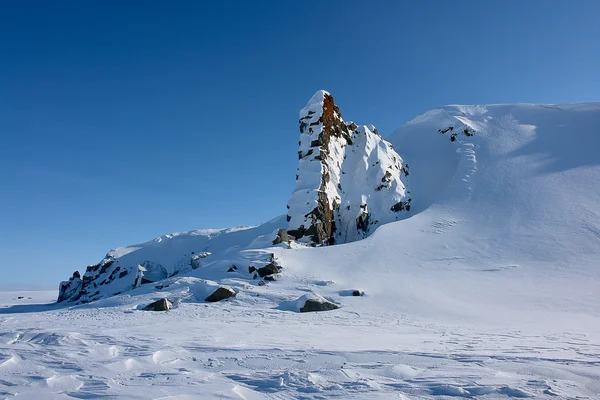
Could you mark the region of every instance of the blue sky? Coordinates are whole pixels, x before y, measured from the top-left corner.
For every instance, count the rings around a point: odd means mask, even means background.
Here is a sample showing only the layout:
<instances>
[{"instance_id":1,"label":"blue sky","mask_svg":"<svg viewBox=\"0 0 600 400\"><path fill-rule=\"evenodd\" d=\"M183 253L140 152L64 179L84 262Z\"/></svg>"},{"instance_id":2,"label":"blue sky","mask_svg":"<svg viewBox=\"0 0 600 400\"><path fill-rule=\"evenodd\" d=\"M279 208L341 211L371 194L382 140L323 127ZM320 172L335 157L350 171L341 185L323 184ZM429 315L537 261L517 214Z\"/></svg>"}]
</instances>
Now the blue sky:
<instances>
[{"instance_id":1,"label":"blue sky","mask_svg":"<svg viewBox=\"0 0 600 400\"><path fill-rule=\"evenodd\" d=\"M295 180L298 112L317 89L327 89L333 94L346 120L375 124L385 136L414 116L440 105L526 102L547 103L598 101L600 90L600 23L600 1L438 1L342 1L202 2L198 1L4 2L0 16L0 182L0 264L2 288L57 287L60 280L98 260L113 247L146 241L165 233L200 228L258 224L283 213Z\"/></svg>"}]
</instances>

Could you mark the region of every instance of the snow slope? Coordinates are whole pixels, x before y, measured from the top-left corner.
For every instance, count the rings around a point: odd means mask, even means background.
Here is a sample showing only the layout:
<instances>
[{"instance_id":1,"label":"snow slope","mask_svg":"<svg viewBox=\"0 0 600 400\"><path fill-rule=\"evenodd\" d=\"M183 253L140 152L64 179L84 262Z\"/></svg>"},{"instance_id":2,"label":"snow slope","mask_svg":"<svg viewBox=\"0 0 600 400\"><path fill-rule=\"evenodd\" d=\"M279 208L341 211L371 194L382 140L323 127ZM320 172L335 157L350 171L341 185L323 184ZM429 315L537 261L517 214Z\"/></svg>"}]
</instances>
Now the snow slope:
<instances>
[{"instance_id":1,"label":"snow slope","mask_svg":"<svg viewBox=\"0 0 600 400\"><path fill-rule=\"evenodd\" d=\"M26 398L172 398L290 399L295 398L469 398L496 399L519 398L600 398L600 154L600 103L565 105L448 106L425 113L402 126L388 139L410 166L412 205L408 218L381 226L365 240L329 247L269 246L279 222L254 233L244 233L243 245L226 252L234 244L228 240L219 259L158 282L144 285L124 294L77 306L27 304L36 300L18 299L15 293L2 294L0 313L0 396ZM283 267L280 279L262 286L244 268L271 256ZM318 313L296 313L297 298L321 296L341 306L338 310ZM203 301L208 289L219 283L229 285L239 292L234 299L209 305ZM176 308L166 313L144 312L139 308L163 296L173 300ZM144 245L166 264L176 259L165 241ZM239 264L236 272L226 272L232 260ZM184 251L212 251L193 245ZM365 296L351 296L354 289L365 290ZM135 251L119 250L122 259ZM179 240L192 240L193 234L185 234Z\"/></svg>"}]
</instances>

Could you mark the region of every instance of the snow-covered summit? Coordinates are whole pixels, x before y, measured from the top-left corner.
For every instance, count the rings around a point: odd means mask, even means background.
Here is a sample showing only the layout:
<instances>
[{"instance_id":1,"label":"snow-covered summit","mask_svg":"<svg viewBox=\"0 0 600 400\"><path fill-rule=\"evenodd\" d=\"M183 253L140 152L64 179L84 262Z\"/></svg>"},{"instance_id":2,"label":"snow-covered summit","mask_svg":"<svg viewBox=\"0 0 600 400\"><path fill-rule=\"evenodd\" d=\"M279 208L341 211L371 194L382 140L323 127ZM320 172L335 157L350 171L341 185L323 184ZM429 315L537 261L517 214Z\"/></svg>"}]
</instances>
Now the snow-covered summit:
<instances>
[{"instance_id":1,"label":"snow-covered summit","mask_svg":"<svg viewBox=\"0 0 600 400\"><path fill-rule=\"evenodd\" d=\"M409 168L388 142L382 139L373 125L358 126L351 122L345 122L331 94L319 89L300 112L299 164L294 191L288 203L288 233L299 240L313 244L350 242L366 237L382 224L403 218L403 211L409 211L411 198L405 184Z\"/></svg>"}]
</instances>

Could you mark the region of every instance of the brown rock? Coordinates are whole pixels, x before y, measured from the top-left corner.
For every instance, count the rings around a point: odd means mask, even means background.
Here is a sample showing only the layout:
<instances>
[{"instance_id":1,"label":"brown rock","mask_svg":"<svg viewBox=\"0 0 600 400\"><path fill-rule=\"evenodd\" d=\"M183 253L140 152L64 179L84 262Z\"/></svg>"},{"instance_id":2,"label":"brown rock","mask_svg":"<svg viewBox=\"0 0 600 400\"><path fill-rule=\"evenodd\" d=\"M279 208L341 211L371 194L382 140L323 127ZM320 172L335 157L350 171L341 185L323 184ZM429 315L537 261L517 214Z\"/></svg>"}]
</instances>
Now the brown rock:
<instances>
[{"instance_id":1,"label":"brown rock","mask_svg":"<svg viewBox=\"0 0 600 400\"><path fill-rule=\"evenodd\" d=\"M172 307L172 303L167 299L166 298L162 298L162 299L156 301L148 305L144 308L144 310L151 311L166 311L171 309Z\"/></svg>"},{"instance_id":2,"label":"brown rock","mask_svg":"<svg viewBox=\"0 0 600 400\"><path fill-rule=\"evenodd\" d=\"M210 302L217 302L228 298L235 297L237 293L231 288L225 286L221 286L205 299L205 301Z\"/></svg>"},{"instance_id":3,"label":"brown rock","mask_svg":"<svg viewBox=\"0 0 600 400\"><path fill-rule=\"evenodd\" d=\"M310 312L325 311L334 310L339 308L339 306L330 302L326 301L321 302L313 299L308 299L302 308L300 308L300 312Z\"/></svg>"}]
</instances>

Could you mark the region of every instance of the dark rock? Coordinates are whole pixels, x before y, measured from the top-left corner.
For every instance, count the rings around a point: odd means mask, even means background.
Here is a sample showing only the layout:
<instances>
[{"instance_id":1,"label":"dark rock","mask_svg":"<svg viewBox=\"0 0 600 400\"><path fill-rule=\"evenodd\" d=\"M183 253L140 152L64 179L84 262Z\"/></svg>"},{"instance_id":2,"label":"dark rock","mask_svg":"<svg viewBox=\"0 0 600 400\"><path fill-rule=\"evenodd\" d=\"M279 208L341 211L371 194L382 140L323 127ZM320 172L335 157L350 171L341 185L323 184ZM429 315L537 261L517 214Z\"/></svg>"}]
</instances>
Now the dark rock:
<instances>
[{"instance_id":1,"label":"dark rock","mask_svg":"<svg viewBox=\"0 0 600 400\"><path fill-rule=\"evenodd\" d=\"M352 292L352 296L363 296L365 295L364 291L359 290L355 290Z\"/></svg>"},{"instance_id":2,"label":"dark rock","mask_svg":"<svg viewBox=\"0 0 600 400\"><path fill-rule=\"evenodd\" d=\"M237 270L237 266L236 265L232 265L228 270L227 272L235 272Z\"/></svg>"},{"instance_id":3,"label":"dark rock","mask_svg":"<svg viewBox=\"0 0 600 400\"><path fill-rule=\"evenodd\" d=\"M275 274L279 272L279 268L272 263L270 263L265 266L256 270L258 274L261 278L266 276L269 275Z\"/></svg>"},{"instance_id":4,"label":"dark rock","mask_svg":"<svg viewBox=\"0 0 600 400\"><path fill-rule=\"evenodd\" d=\"M17 299L22 300L20 299L25 299L25 297L23 296L18 296Z\"/></svg>"},{"instance_id":5,"label":"dark rock","mask_svg":"<svg viewBox=\"0 0 600 400\"><path fill-rule=\"evenodd\" d=\"M162 298L162 299L156 301L148 305L144 308L144 310L151 311L166 311L171 309L172 307L172 303L167 299L166 298Z\"/></svg>"},{"instance_id":6,"label":"dark rock","mask_svg":"<svg viewBox=\"0 0 600 400\"><path fill-rule=\"evenodd\" d=\"M83 291L83 282L79 272L75 271L72 276L68 281L64 281L60 283L59 289L59 293L58 297L57 302L70 301L74 301L78 300L81 296Z\"/></svg>"},{"instance_id":7,"label":"dark rock","mask_svg":"<svg viewBox=\"0 0 600 400\"><path fill-rule=\"evenodd\" d=\"M258 284L260 286L264 286L268 284L264 281L266 280L261 280Z\"/></svg>"},{"instance_id":8,"label":"dark rock","mask_svg":"<svg viewBox=\"0 0 600 400\"><path fill-rule=\"evenodd\" d=\"M253 266L249 266L249 270L248 268L250 274L256 271L256 268Z\"/></svg>"},{"instance_id":9,"label":"dark rock","mask_svg":"<svg viewBox=\"0 0 600 400\"><path fill-rule=\"evenodd\" d=\"M404 211L402 210L410 211L411 205L410 206L411 201L410 197L406 202L401 201L397 203L393 206L391 207L391 211L397 212Z\"/></svg>"},{"instance_id":10,"label":"dark rock","mask_svg":"<svg viewBox=\"0 0 600 400\"><path fill-rule=\"evenodd\" d=\"M232 288L224 286L221 286L205 299L205 301L210 302L217 302L228 298L235 297L236 293Z\"/></svg>"},{"instance_id":11,"label":"dark rock","mask_svg":"<svg viewBox=\"0 0 600 400\"><path fill-rule=\"evenodd\" d=\"M253 279L257 279L258 278L258 274L255 273L253 276Z\"/></svg>"},{"instance_id":12,"label":"dark rock","mask_svg":"<svg viewBox=\"0 0 600 400\"><path fill-rule=\"evenodd\" d=\"M365 232L367 232L369 227L370 218L370 214L367 212L363 211L356 220L356 226L357 230Z\"/></svg>"},{"instance_id":13,"label":"dark rock","mask_svg":"<svg viewBox=\"0 0 600 400\"><path fill-rule=\"evenodd\" d=\"M334 310L339 308L339 306L333 303L326 301L321 301L310 299L309 298L301 309L300 307L300 312L310 312L325 311Z\"/></svg>"}]
</instances>

